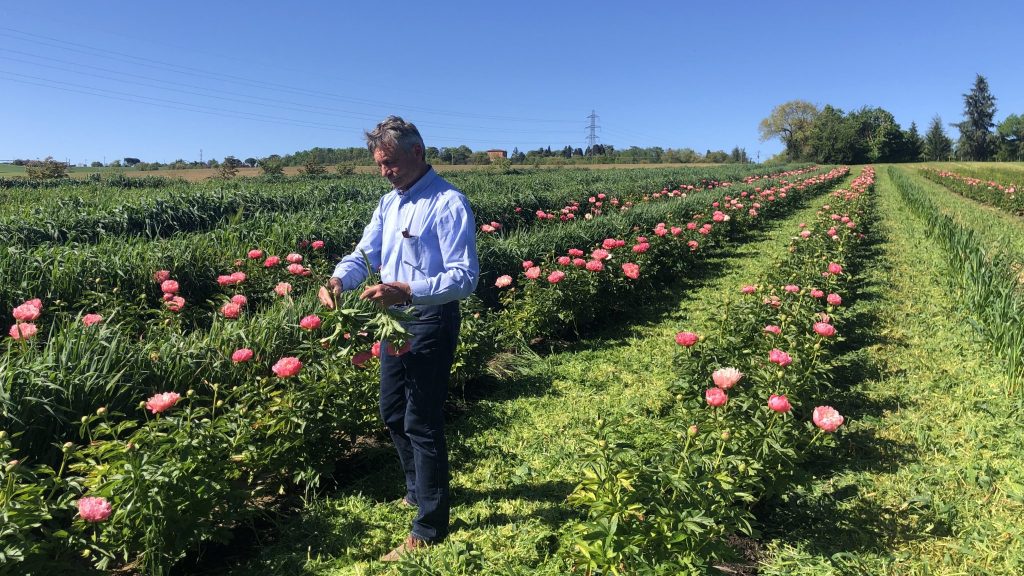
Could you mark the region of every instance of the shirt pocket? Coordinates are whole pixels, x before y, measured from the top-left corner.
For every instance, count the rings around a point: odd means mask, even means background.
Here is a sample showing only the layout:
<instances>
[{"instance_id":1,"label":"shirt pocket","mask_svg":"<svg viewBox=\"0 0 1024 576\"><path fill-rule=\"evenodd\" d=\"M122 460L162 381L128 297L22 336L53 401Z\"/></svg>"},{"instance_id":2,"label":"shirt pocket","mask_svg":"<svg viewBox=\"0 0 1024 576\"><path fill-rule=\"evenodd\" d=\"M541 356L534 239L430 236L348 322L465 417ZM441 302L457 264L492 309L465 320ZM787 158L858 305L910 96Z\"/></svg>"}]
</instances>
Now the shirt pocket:
<instances>
[{"instance_id":1,"label":"shirt pocket","mask_svg":"<svg viewBox=\"0 0 1024 576\"><path fill-rule=\"evenodd\" d=\"M402 248L401 253L401 266L409 271L411 279L420 279L428 277L427 264L427 255L423 253L423 246L421 240L418 236L413 236L409 237L403 237L401 243Z\"/></svg>"}]
</instances>

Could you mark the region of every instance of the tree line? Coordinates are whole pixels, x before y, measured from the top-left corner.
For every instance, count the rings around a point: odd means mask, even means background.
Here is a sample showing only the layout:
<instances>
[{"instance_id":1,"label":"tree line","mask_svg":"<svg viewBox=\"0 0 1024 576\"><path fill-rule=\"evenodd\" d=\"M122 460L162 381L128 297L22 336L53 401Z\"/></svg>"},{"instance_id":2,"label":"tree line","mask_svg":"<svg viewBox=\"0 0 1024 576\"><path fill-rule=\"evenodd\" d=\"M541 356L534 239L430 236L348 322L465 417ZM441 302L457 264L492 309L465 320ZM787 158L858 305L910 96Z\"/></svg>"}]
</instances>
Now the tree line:
<instances>
[{"instance_id":1,"label":"tree line","mask_svg":"<svg viewBox=\"0 0 1024 576\"><path fill-rule=\"evenodd\" d=\"M795 100L778 105L758 126L762 141L779 138L786 147L780 155L786 160L836 164L859 164L879 162L945 161L952 160L985 161L989 160L1012 161L1024 160L1024 115L1009 114L998 126L994 121L996 98L992 95L986 79L979 73L970 91L964 95L964 120L950 125L959 131L960 137L955 143L946 133L939 115L933 117L923 137L913 121L907 130L902 129L890 112L878 107L865 107L848 112L828 104L821 108L807 101Z\"/></svg>"}]
</instances>

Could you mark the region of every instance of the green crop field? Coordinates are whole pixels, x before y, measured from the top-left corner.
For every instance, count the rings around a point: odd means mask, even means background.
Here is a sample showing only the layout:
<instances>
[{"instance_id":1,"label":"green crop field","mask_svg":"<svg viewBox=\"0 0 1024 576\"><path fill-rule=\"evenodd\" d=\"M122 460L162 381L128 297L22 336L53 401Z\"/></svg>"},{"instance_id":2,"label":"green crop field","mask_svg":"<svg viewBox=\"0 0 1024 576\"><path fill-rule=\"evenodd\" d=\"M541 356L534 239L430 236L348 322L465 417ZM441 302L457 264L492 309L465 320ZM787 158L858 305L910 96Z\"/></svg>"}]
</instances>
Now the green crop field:
<instances>
[{"instance_id":1,"label":"green crop field","mask_svg":"<svg viewBox=\"0 0 1024 576\"><path fill-rule=\"evenodd\" d=\"M1012 574L1024 572L1024 467L1019 463L1021 391L1024 374L1024 211L1017 195L1024 173L1016 163L929 163L879 166L750 165L450 170L443 174L468 195L476 218L481 273L477 291L463 303L463 322L446 415L452 458L452 534L446 541L391 566L376 560L406 528L412 511L399 506L404 482L376 407L379 343L404 340L395 318L348 293L336 298L319 294L339 257L351 251L387 183L376 174L185 180L172 171L80 173L54 181L27 180L19 167L0 165L0 327L5 338L0 369L0 574L690 574Z\"/></svg>"}]
</instances>

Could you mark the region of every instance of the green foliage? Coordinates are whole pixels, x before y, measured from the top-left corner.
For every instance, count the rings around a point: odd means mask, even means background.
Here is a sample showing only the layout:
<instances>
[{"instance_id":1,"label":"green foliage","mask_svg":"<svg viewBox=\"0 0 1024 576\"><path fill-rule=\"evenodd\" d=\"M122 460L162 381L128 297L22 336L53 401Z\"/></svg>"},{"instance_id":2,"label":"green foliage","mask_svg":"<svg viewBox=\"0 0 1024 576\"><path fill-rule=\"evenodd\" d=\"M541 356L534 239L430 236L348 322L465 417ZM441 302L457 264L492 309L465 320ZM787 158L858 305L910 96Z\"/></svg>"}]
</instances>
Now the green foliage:
<instances>
[{"instance_id":1,"label":"green foliage","mask_svg":"<svg viewBox=\"0 0 1024 576\"><path fill-rule=\"evenodd\" d=\"M809 136L810 130L819 112L817 106L808 102L800 100L793 100L776 106L769 116L761 121L758 128L761 140L765 141L775 138L780 138L786 148L786 152L790 161L803 160L812 156L806 149L806 142Z\"/></svg>"},{"instance_id":2,"label":"green foliage","mask_svg":"<svg viewBox=\"0 0 1024 576\"><path fill-rule=\"evenodd\" d=\"M38 180L59 179L67 177L67 170L68 166L66 163L57 161L50 157L48 157L42 161L35 161L26 163L25 167L26 175L31 179Z\"/></svg>"},{"instance_id":3,"label":"green foliage","mask_svg":"<svg viewBox=\"0 0 1024 576\"><path fill-rule=\"evenodd\" d=\"M945 133L941 119L937 114L931 121L929 128L925 136L923 146L923 155L925 160L936 161L944 161L951 158L953 146L953 142Z\"/></svg>"},{"instance_id":4,"label":"green foliage","mask_svg":"<svg viewBox=\"0 0 1024 576\"><path fill-rule=\"evenodd\" d=\"M1024 356L1020 355L1024 347L1024 294L1020 289L1020 263L1004 250L989 251L973 229L961 225L948 216L941 213L922 190L904 174L890 169L890 176L903 198L917 214L926 221L929 235L939 241L946 249L950 264L956 274L955 279L965 298L965 305L976 317L975 327L990 342L994 352L1003 360L1013 393L1017 392L1024 381Z\"/></svg>"},{"instance_id":5,"label":"green foliage","mask_svg":"<svg viewBox=\"0 0 1024 576\"><path fill-rule=\"evenodd\" d=\"M957 154L961 159L983 161L988 160L994 155L996 140L990 129L994 126L993 118L996 110L995 97L990 93L988 83L984 76L978 74L970 92L963 95L964 101L964 120L956 125L961 132L957 147Z\"/></svg>"},{"instance_id":6,"label":"green foliage","mask_svg":"<svg viewBox=\"0 0 1024 576\"><path fill-rule=\"evenodd\" d=\"M999 150L997 156L998 160L1009 161L1020 161L1024 160L1024 115L1010 114L997 128L997 134L999 138Z\"/></svg>"}]
</instances>

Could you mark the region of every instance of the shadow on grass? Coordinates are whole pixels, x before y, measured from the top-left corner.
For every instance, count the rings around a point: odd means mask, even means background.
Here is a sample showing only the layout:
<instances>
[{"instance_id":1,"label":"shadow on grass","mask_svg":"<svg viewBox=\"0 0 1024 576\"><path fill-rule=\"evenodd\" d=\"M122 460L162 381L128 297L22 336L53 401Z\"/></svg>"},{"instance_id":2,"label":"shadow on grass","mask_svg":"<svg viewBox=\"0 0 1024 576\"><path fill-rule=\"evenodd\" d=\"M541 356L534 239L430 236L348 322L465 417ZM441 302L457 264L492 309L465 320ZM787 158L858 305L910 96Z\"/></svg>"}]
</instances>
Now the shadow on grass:
<instances>
[{"instance_id":1,"label":"shadow on grass","mask_svg":"<svg viewBox=\"0 0 1024 576\"><path fill-rule=\"evenodd\" d=\"M755 512L761 520L763 540L781 539L787 542L800 542L803 549L819 557L836 559L848 554L866 552L884 554L900 543L950 533L950 520L926 504L898 510L882 506L869 494L862 494L859 485L841 479L846 472L890 473L916 459L916 446L878 436L879 428L885 416L915 401L897 392L868 395L863 390L870 383L892 378L900 373L898 367L888 366L873 353L880 347L901 346L901 342L880 333L889 278L893 271L883 253L884 235L876 231L861 247L857 280L851 287L849 296L854 303L844 318L844 332L849 334L836 350L832 402L849 420L848 428L839 439L839 449L819 449L802 467L806 480L788 494L759 504ZM819 486L817 493L810 486Z\"/></svg>"}]
</instances>

